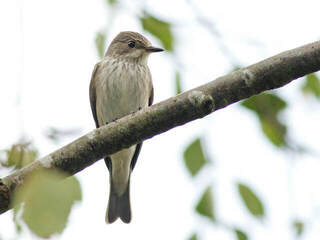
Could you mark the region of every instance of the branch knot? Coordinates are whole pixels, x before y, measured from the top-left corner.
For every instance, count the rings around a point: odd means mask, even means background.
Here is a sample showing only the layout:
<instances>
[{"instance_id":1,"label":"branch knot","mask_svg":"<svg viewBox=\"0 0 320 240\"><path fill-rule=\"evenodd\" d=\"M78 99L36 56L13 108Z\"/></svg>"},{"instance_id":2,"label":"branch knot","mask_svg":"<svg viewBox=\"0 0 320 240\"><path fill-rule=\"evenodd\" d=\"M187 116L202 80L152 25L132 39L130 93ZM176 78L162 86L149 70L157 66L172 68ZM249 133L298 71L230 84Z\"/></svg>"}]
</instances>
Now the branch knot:
<instances>
[{"instance_id":1,"label":"branch knot","mask_svg":"<svg viewBox=\"0 0 320 240\"><path fill-rule=\"evenodd\" d=\"M242 78L244 79L245 83L248 87L250 87L254 84L255 80L255 77L253 73L248 69L244 69L242 72L243 77Z\"/></svg>"},{"instance_id":2,"label":"branch knot","mask_svg":"<svg viewBox=\"0 0 320 240\"><path fill-rule=\"evenodd\" d=\"M214 102L213 98L209 95L208 94L204 94L203 92L198 90L194 90L189 93L188 98L190 102L195 108L199 108L203 110L207 114L214 111Z\"/></svg>"}]
</instances>

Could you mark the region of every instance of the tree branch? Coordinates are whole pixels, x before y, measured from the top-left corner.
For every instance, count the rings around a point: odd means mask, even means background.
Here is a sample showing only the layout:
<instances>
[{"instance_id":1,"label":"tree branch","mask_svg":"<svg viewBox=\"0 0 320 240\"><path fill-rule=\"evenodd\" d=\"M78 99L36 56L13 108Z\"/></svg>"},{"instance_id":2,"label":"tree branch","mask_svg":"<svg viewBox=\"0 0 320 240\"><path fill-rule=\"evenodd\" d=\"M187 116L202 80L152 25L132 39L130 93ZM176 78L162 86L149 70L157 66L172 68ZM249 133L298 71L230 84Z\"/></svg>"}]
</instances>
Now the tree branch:
<instances>
[{"instance_id":1,"label":"tree branch","mask_svg":"<svg viewBox=\"0 0 320 240\"><path fill-rule=\"evenodd\" d=\"M19 170L0 180L0 212L6 212L10 207L10 198L14 189L18 186L23 185L25 178L30 172L42 168L57 168L72 175L84 169L103 157L111 154L159 134L186 123L205 116L217 110L261 92L283 86L295 79L316 71L320 70L320 41L319 41L280 54L262 61L219 78L206 84L173 97L102 127L94 130L71 143Z\"/></svg>"}]
</instances>

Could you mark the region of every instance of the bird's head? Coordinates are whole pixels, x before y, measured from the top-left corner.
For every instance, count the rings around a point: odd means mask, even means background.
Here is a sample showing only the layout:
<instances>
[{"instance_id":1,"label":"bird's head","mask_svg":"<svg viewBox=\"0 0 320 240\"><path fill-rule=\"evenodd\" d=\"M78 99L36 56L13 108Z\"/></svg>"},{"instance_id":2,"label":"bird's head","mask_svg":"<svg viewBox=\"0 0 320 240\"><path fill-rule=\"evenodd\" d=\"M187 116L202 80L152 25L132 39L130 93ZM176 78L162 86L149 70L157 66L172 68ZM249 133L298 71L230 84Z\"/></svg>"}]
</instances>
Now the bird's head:
<instances>
[{"instance_id":1,"label":"bird's head","mask_svg":"<svg viewBox=\"0 0 320 240\"><path fill-rule=\"evenodd\" d=\"M149 40L145 37L137 32L125 31L126 32L121 32L114 38L109 47L107 51L105 56L109 56L114 58L118 58L122 60L134 61L138 62L142 62L146 61L150 53L163 51L164 49L152 46Z\"/></svg>"}]
</instances>

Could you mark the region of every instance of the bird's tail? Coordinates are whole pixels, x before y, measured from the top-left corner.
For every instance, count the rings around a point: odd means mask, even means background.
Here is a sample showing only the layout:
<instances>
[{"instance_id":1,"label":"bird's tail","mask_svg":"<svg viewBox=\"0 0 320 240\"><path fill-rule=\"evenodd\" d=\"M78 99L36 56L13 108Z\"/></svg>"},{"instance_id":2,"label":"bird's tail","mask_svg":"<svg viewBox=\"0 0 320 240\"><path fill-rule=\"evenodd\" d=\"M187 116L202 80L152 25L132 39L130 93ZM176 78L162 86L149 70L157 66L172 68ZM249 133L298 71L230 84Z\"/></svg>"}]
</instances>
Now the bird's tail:
<instances>
[{"instance_id":1,"label":"bird's tail","mask_svg":"<svg viewBox=\"0 0 320 240\"><path fill-rule=\"evenodd\" d=\"M121 195L120 196L114 191L114 187L112 182L111 180L110 189L109 200L105 219L106 223L110 224L117 220L120 216L120 219L125 223L129 223L131 220L131 215L130 198L129 191L130 181L129 179L125 192Z\"/></svg>"}]
</instances>

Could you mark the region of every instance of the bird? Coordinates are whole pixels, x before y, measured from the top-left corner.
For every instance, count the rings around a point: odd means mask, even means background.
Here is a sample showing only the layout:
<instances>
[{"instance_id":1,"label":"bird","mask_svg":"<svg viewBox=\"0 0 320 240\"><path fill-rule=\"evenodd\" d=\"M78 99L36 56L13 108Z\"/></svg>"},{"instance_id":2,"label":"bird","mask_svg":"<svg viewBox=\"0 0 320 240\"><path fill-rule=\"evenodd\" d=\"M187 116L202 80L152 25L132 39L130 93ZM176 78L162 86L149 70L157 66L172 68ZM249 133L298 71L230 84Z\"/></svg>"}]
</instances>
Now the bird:
<instances>
[{"instance_id":1,"label":"bird","mask_svg":"<svg viewBox=\"0 0 320 240\"><path fill-rule=\"evenodd\" d=\"M151 53L165 51L161 48L152 46L149 40L141 34L137 32L127 31L122 31L111 42L102 60L95 65L91 78L89 89L90 104L96 128L100 127L135 112L152 105L154 92L150 70L147 64L148 58ZM109 199L105 219L106 223L112 223L119 218L125 223L130 223L132 217L130 201L130 176L135 166L142 146L142 142L122 150L104 158L107 167L109 171L109 180L110 184Z\"/></svg>"}]
</instances>

